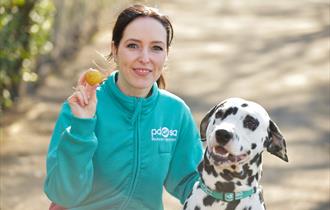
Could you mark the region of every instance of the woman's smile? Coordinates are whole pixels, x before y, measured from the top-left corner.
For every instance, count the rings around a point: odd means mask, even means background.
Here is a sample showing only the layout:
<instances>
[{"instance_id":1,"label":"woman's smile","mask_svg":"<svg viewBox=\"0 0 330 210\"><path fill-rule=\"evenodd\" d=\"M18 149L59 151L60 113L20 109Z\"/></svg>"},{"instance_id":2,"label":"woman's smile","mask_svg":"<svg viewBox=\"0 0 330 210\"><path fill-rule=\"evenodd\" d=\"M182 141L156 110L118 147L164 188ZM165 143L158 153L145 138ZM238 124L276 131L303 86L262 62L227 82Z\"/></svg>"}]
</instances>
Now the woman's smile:
<instances>
[{"instance_id":1,"label":"woman's smile","mask_svg":"<svg viewBox=\"0 0 330 210\"><path fill-rule=\"evenodd\" d=\"M134 73L138 76L143 77L148 76L152 71L151 69L145 68L133 68Z\"/></svg>"}]
</instances>

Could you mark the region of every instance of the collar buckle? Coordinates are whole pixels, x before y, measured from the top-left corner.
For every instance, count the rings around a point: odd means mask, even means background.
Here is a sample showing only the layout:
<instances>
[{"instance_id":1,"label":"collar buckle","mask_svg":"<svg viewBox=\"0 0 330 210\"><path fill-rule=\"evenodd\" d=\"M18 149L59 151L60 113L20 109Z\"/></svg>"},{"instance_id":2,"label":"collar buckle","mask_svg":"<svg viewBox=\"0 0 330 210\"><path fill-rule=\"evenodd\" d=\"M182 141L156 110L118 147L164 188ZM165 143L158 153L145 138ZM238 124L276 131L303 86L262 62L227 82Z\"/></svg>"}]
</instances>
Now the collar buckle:
<instances>
[{"instance_id":1,"label":"collar buckle","mask_svg":"<svg viewBox=\"0 0 330 210\"><path fill-rule=\"evenodd\" d=\"M229 192L225 192L227 193L224 193L224 201L230 202L234 200L235 200L236 197L234 193Z\"/></svg>"}]
</instances>

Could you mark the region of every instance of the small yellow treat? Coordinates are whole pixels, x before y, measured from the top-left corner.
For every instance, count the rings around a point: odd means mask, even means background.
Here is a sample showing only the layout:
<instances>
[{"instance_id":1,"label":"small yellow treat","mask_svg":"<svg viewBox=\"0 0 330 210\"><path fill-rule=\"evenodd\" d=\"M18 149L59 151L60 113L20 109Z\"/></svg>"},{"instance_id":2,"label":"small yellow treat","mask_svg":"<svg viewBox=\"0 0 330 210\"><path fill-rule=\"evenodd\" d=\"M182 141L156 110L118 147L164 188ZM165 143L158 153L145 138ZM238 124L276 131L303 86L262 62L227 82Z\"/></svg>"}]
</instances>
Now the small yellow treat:
<instances>
[{"instance_id":1,"label":"small yellow treat","mask_svg":"<svg viewBox=\"0 0 330 210\"><path fill-rule=\"evenodd\" d=\"M102 82L104 78L103 74L98 70L94 69L89 69L85 74L84 79L85 77L85 81L90 85L93 86Z\"/></svg>"}]
</instances>

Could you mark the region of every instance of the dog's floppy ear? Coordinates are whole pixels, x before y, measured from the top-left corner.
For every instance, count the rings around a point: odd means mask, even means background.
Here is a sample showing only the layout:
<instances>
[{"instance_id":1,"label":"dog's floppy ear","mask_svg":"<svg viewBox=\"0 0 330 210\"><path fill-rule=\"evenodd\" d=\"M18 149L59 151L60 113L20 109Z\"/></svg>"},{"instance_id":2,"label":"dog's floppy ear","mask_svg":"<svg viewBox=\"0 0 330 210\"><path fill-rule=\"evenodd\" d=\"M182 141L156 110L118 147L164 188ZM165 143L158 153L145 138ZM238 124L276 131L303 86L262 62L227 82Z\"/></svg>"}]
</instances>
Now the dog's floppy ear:
<instances>
[{"instance_id":1,"label":"dog's floppy ear","mask_svg":"<svg viewBox=\"0 0 330 210\"><path fill-rule=\"evenodd\" d=\"M267 151L285 161L288 162L287 152L286 148L286 144L285 140L276 124L271 120L270 119L268 130L268 138L266 142L265 140L265 145L267 149Z\"/></svg>"},{"instance_id":2,"label":"dog's floppy ear","mask_svg":"<svg viewBox=\"0 0 330 210\"><path fill-rule=\"evenodd\" d=\"M201 122L200 125L200 133L201 139L202 141L206 141L206 131L209 123L209 119L215 111L217 109L217 105L215 106L211 109L208 112L204 117Z\"/></svg>"}]
</instances>

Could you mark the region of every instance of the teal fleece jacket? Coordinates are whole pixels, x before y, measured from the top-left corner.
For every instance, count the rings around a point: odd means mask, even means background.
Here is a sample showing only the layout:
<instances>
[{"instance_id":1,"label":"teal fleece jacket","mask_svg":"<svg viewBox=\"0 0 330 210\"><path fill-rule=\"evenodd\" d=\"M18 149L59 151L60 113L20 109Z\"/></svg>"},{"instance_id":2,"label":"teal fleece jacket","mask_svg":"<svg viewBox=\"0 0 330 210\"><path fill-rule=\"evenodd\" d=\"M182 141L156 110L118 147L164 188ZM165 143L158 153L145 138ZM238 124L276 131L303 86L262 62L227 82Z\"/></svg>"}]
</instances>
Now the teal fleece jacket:
<instances>
[{"instance_id":1,"label":"teal fleece jacket","mask_svg":"<svg viewBox=\"0 0 330 210\"><path fill-rule=\"evenodd\" d=\"M198 178L197 166L202 157L202 147L199 134L189 109L185 103L178 97L164 90L158 89L157 85L153 84L151 96L144 98L131 97L123 94L116 85L116 79L118 72L114 72L109 77L97 90L97 110L94 118L88 119L83 119L73 116L68 103L64 102L53 132L47 156L47 174L44 186L44 190L51 201L66 208L76 210L159 210L163 209L162 197L163 187L171 194L177 198L183 203L191 191L194 183Z\"/></svg>"}]
</instances>

